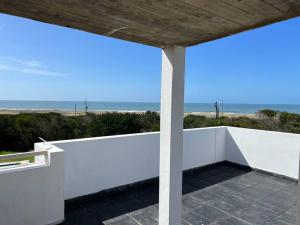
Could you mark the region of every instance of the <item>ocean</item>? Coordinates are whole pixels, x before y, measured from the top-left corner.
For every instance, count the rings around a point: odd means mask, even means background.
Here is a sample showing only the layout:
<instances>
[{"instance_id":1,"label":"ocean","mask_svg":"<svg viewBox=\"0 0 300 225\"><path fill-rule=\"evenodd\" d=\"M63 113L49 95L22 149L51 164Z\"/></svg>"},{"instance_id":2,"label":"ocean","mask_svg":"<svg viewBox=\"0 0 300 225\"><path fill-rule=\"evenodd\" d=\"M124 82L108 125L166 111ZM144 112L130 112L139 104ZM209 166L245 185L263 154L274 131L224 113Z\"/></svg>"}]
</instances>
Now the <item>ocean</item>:
<instances>
[{"instance_id":1,"label":"ocean","mask_svg":"<svg viewBox=\"0 0 300 225\"><path fill-rule=\"evenodd\" d=\"M0 100L0 110L6 109L15 110L32 110L36 109L45 110L59 110L74 111L75 105L76 104L77 111L84 111L85 107L84 101L32 101L24 100L26 101L14 100ZM133 102L105 102L87 101L88 111L100 111L104 110L127 111L159 111L160 107L160 103ZM278 104L241 104L223 103L223 112L240 113L254 113L262 109L271 109L280 111L284 111L296 113L300 113L300 105ZM214 103L185 103L185 112L214 112ZM222 111L221 104L220 105L220 111Z\"/></svg>"}]
</instances>

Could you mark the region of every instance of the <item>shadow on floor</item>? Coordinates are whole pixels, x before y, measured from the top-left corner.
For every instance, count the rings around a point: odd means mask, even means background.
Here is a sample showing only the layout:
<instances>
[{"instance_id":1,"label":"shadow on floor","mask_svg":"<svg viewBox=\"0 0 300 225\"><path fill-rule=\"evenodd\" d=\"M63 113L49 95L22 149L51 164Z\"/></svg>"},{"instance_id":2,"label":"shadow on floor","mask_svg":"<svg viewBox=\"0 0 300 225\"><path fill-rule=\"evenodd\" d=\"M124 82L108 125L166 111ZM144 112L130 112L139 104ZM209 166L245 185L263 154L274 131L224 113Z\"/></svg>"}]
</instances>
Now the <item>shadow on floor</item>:
<instances>
[{"instance_id":1,"label":"shadow on floor","mask_svg":"<svg viewBox=\"0 0 300 225\"><path fill-rule=\"evenodd\" d=\"M288 193L294 191L295 182L290 181L254 172L247 168L238 166L227 162L223 162L214 165L185 172L183 176L183 217L182 224L188 225L201 224L231 224L241 225L254 224L260 224L260 221L266 222L281 213L285 212L293 206L293 200L290 200ZM129 187L127 190L106 194L95 194L72 200L66 201L65 218L63 225L77 225L86 224L91 225L95 224L99 225L103 224L120 225L150 225L158 224L158 179L149 182ZM261 206L256 214L252 205L258 201L272 195L278 192L281 194L274 199L269 200L273 210L265 211L269 206ZM254 218L247 218L247 214L242 211L243 208L254 211ZM285 206L274 207L274 204L283 201L279 198L285 198ZM264 212L262 216L260 211Z\"/></svg>"}]
</instances>

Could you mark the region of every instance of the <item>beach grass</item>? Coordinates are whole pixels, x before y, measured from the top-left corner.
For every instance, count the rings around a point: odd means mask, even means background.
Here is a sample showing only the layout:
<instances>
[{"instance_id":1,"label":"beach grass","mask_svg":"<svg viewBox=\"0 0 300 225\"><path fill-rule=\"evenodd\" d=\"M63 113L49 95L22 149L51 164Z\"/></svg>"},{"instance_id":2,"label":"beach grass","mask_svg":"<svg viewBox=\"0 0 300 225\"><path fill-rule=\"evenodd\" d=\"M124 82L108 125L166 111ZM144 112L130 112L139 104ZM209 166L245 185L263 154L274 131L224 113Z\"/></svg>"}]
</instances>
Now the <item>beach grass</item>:
<instances>
[{"instance_id":1,"label":"beach grass","mask_svg":"<svg viewBox=\"0 0 300 225\"><path fill-rule=\"evenodd\" d=\"M0 163L18 163L22 161L29 161L29 163L33 163L34 161L34 157L21 157L19 158L7 160L1 160L0 158ZM0 156L3 155L11 154L15 154L16 152L9 151L5 150L0 150Z\"/></svg>"}]
</instances>

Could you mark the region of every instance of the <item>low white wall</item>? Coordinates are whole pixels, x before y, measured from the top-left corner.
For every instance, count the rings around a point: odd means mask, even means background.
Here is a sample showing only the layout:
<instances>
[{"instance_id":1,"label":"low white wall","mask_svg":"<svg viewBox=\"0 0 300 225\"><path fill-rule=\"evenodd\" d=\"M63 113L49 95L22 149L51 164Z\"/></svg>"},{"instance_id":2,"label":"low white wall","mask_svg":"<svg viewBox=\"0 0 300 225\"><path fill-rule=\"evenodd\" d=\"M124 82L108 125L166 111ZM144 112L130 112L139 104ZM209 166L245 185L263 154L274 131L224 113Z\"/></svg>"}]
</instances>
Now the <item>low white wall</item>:
<instances>
[{"instance_id":1,"label":"low white wall","mask_svg":"<svg viewBox=\"0 0 300 225\"><path fill-rule=\"evenodd\" d=\"M298 179L299 158L300 144L300 135L296 134L250 129L241 128L227 127L226 138L226 160L248 166L258 169L278 174L293 178Z\"/></svg>"},{"instance_id":2,"label":"low white wall","mask_svg":"<svg viewBox=\"0 0 300 225\"><path fill-rule=\"evenodd\" d=\"M64 198L69 199L97 192L103 190L159 176L159 132L150 133L123 135L93 138L50 142L54 145L64 150L65 154L64 167L65 176L64 187ZM298 175L298 162L300 146L300 135L251 129L228 127L215 127L211 128L190 129L184 130L184 144L183 169L189 169L210 164L217 162L226 160L266 171L283 175L297 179Z\"/></svg>"},{"instance_id":3,"label":"low white wall","mask_svg":"<svg viewBox=\"0 0 300 225\"><path fill-rule=\"evenodd\" d=\"M150 133L123 135L103 137L51 142L54 145L64 150L65 154L64 171L65 169L65 199L70 199L76 197L93 193L110 188L132 183L159 176L159 133ZM225 160L225 137L226 127L219 127L217 128L210 128L190 129L184 131L184 153L183 168L188 169L205 165Z\"/></svg>"},{"instance_id":4,"label":"low white wall","mask_svg":"<svg viewBox=\"0 0 300 225\"><path fill-rule=\"evenodd\" d=\"M51 224L55 224L61 222L64 218L64 209L63 186L64 184L63 151L55 147L48 151L50 161L48 165L42 165L36 166L34 165L9 169L0 168L0 225L21 225L28 224L32 225ZM42 148L42 146L35 145L38 148Z\"/></svg>"}]
</instances>

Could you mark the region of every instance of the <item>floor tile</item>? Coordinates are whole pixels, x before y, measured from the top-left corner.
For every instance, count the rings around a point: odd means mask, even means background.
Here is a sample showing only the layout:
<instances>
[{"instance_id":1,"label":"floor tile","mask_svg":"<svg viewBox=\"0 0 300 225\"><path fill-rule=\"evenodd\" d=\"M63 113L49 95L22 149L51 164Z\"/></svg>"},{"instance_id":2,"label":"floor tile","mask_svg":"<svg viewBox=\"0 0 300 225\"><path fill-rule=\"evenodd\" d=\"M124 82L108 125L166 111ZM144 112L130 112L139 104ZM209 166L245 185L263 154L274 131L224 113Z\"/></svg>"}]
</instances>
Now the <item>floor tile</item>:
<instances>
[{"instance_id":1,"label":"floor tile","mask_svg":"<svg viewBox=\"0 0 300 225\"><path fill-rule=\"evenodd\" d=\"M268 208L263 205L262 205L259 203L255 203L250 206L241 210L232 213L235 215L235 216L244 220L251 224L258 225L264 224L267 221L275 219L278 216L279 212L275 210Z\"/></svg>"},{"instance_id":2,"label":"floor tile","mask_svg":"<svg viewBox=\"0 0 300 225\"><path fill-rule=\"evenodd\" d=\"M203 203L200 199L194 198L190 196L183 196L182 201L182 209L183 213L187 212L204 204Z\"/></svg>"},{"instance_id":3,"label":"floor tile","mask_svg":"<svg viewBox=\"0 0 300 225\"><path fill-rule=\"evenodd\" d=\"M229 215L222 211L213 207L206 205L195 209L192 211L193 213L198 215L202 215L205 222L212 223L216 221L220 220L229 216ZM189 221L187 218L186 220L189 222Z\"/></svg>"},{"instance_id":4,"label":"floor tile","mask_svg":"<svg viewBox=\"0 0 300 225\"><path fill-rule=\"evenodd\" d=\"M247 198L250 200L254 200L257 201L265 198L279 191L280 189L276 188L278 187L273 187L269 185L261 183L259 184L254 186L241 190L240 194L242 194Z\"/></svg>"},{"instance_id":5,"label":"floor tile","mask_svg":"<svg viewBox=\"0 0 300 225\"><path fill-rule=\"evenodd\" d=\"M263 200L264 203L269 205L272 207L277 206L275 207L281 208L284 210L289 208L294 204L296 203L296 195L288 192L286 191L279 191L268 197L264 199Z\"/></svg>"},{"instance_id":6,"label":"floor tile","mask_svg":"<svg viewBox=\"0 0 300 225\"><path fill-rule=\"evenodd\" d=\"M128 216L124 215L126 216L122 216L118 218L108 221L104 222L105 225L139 225L138 223Z\"/></svg>"},{"instance_id":7,"label":"floor tile","mask_svg":"<svg viewBox=\"0 0 300 225\"><path fill-rule=\"evenodd\" d=\"M230 218L223 219L212 224L213 225L252 225L246 222L233 217L228 217Z\"/></svg>"},{"instance_id":8,"label":"floor tile","mask_svg":"<svg viewBox=\"0 0 300 225\"><path fill-rule=\"evenodd\" d=\"M206 190L202 191L203 190L196 192L192 194L193 197L198 199L199 200L203 203L207 203L218 200L220 197L214 193L213 192L205 191Z\"/></svg>"}]
</instances>

